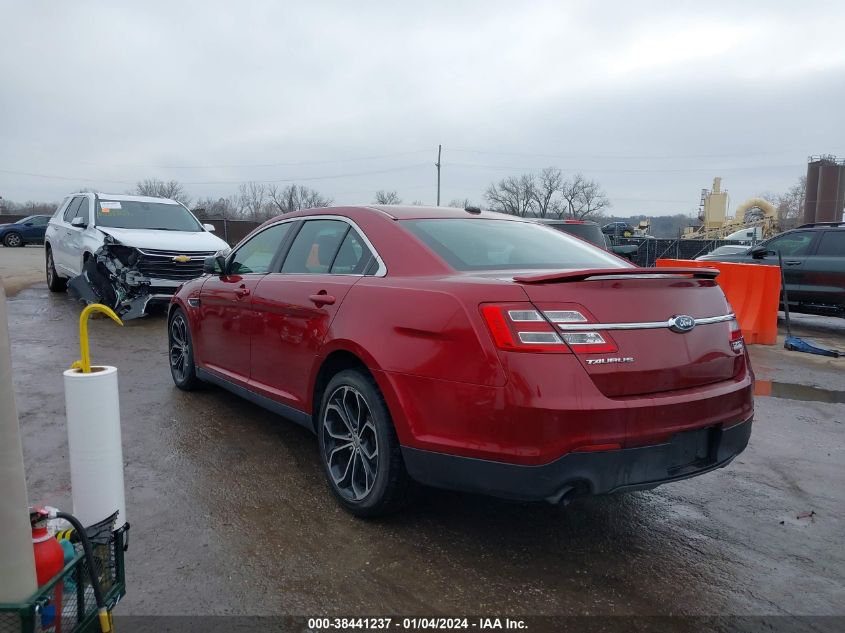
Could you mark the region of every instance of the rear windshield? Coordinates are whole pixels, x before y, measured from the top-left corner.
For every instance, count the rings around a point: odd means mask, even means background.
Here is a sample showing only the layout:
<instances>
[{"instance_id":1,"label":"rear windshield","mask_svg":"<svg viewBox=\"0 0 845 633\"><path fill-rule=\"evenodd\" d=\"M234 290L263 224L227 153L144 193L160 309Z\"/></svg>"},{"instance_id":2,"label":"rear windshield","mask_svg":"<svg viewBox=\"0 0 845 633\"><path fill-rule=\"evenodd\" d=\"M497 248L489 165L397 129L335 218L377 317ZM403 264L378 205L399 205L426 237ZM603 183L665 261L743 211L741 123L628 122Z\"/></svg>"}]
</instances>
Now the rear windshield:
<instances>
[{"instance_id":1,"label":"rear windshield","mask_svg":"<svg viewBox=\"0 0 845 633\"><path fill-rule=\"evenodd\" d=\"M97 200L96 211L96 225L104 227L138 229L152 229L191 232L199 232L204 230L198 221L186 208L179 204L123 200L119 201Z\"/></svg>"},{"instance_id":2,"label":"rear windshield","mask_svg":"<svg viewBox=\"0 0 845 633\"><path fill-rule=\"evenodd\" d=\"M407 228L453 268L460 271L485 270L530 269L625 268L628 264L598 248L549 227L527 222L503 220L469 219L423 219L403 221L403 225Z\"/></svg>"}]
</instances>

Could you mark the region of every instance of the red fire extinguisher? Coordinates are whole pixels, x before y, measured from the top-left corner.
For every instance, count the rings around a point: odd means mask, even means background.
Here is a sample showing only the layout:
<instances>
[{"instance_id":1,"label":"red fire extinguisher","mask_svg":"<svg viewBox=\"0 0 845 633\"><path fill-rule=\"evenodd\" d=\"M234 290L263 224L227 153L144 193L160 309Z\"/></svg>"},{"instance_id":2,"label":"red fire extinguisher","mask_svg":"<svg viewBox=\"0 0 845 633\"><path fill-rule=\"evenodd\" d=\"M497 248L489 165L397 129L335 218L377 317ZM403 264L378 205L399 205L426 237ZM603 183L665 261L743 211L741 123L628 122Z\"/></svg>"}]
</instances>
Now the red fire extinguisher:
<instances>
[{"instance_id":1,"label":"red fire extinguisher","mask_svg":"<svg viewBox=\"0 0 845 633\"><path fill-rule=\"evenodd\" d=\"M61 572L64 567L64 550L55 537L51 536L48 532L46 524L48 517L47 511L42 509L31 510L30 515L37 581L39 587L43 586ZM55 623L55 632L60 633L61 629L61 619L63 583L59 582L54 586L52 603L42 608L42 628L49 628Z\"/></svg>"}]
</instances>

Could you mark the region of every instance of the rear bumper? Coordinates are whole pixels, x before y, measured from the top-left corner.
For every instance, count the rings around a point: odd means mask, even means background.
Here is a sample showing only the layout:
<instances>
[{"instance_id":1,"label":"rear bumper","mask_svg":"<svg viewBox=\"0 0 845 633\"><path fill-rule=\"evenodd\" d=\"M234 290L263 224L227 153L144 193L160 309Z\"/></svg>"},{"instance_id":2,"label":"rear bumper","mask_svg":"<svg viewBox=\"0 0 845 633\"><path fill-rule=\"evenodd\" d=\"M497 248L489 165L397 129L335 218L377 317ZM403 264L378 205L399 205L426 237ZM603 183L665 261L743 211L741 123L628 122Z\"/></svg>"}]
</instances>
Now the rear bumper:
<instances>
[{"instance_id":1,"label":"rear bumper","mask_svg":"<svg viewBox=\"0 0 845 633\"><path fill-rule=\"evenodd\" d=\"M572 452L544 465L528 466L453 455L405 447L402 451L406 467L412 478L421 483L436 487L484 494L505 498L528 501L545 500L556 502L569 492L603 494L629 490L648 489L666 483L696 476L725 466L748 445L753 420L749 419L727 428L714 427L679 433L661 444L599 452Z\"/></svg>"}]
</instances>

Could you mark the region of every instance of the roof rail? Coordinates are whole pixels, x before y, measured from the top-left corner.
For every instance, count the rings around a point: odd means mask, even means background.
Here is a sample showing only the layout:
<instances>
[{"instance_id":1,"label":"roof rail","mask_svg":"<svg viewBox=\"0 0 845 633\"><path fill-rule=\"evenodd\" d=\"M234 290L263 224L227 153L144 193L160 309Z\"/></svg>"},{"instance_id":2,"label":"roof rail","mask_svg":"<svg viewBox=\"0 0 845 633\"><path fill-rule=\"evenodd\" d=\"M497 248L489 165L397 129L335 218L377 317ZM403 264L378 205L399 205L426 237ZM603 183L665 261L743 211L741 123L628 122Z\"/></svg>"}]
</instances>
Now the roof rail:
<instances>
[{"instance_id":1,"label":"roof rail","mask_svg":"<svg viewBox=\"0 0 845 633\"><path fill-rule=\"evenodd\" d=\"M845 221L839 221L837 222L816 222L803 224L797 227L797 229L806 228L819 227L828 226L830 227L845 226Z\"/></svg>"}]
</instances>

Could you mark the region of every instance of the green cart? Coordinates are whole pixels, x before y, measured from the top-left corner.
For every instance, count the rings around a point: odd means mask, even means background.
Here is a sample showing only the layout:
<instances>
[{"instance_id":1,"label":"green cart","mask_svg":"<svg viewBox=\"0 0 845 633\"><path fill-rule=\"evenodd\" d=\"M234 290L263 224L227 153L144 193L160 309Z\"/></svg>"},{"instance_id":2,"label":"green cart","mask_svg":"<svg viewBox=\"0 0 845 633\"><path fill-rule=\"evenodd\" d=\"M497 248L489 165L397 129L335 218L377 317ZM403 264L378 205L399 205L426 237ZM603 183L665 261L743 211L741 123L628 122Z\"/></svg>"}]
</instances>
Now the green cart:
<instances>
[{"instance_id":1,"label":"green cart","mask_svg":"<svg viewBox=\"0 0 845 633\"><path fill-rule=\"evenodd\" d=\"M93 633L101 630L97 607L89 573L89 568L81 543L75 545L77 554L56 577L42 587L27 601L19 604L0 604L0 633ZM97 571L105 603L109 613L125 594L124 553L127 547L128 524L113 531L107 543L93 545L94 567Z\"/></svg>"}]
</instances>

